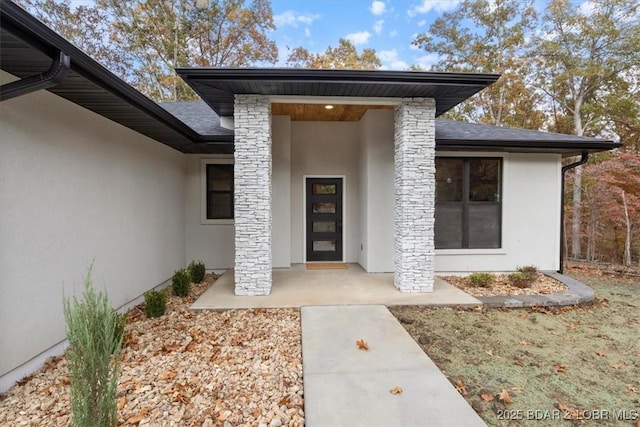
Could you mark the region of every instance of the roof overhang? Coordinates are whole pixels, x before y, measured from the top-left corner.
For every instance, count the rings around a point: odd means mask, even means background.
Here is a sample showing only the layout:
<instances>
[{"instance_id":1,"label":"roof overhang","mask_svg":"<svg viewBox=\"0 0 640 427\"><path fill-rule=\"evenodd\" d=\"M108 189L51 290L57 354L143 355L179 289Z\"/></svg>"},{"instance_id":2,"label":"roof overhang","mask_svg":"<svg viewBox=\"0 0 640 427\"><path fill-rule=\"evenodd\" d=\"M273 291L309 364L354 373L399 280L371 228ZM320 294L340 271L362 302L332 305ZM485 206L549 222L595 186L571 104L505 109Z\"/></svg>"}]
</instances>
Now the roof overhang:
<instances>
[{"instance_id":1,"label":"roof overhang","mask_svg":"<svg viewBox=\"0 0 640 427\"><path fill-rule=\"evenodd\" d=\"M221 116L232 116L234 111L234 95L239 94L267 95L283 100L289 97L299 103L301 97L335 98L347 103L349 99L377 99L394 99L422 97L435 99L437 117L496 81L500 76L495 74L453 73L398 71L279 68L251 68L247 69L227 68L177 68L176 72Z\"/></svg>"},{"instance_id":2,"label":"roof overhang","mask_svg":"<svg viewBox=\"0 0 640 427\"><path fill-rule=\"evenodd\" d=\"M0 63L3 70L20 78L27 78L45 71L51 66L53 58L63 52L71 58L69 71L64 79L55 86L45 89L57 95L184 153L196 152L227 153L233 152L233 135L216 135L206 136L200 135L188 126L119 78L11 1L1 0L0 5Z\"/></svg>"},{"instance_id":3,"label":"roof overhang","mask_svg":"<svg viewBox=\"0 0 640 427\"><path fill-rule=\"evenodd\" d=\"M592 153L619 148L621 144L610 140L572 135L496 126L448 120L436 120L436 149L443 151L487 151L533 153L554 153L566 156L580 155L584 152Z\"/></svg>"}]
</instances>

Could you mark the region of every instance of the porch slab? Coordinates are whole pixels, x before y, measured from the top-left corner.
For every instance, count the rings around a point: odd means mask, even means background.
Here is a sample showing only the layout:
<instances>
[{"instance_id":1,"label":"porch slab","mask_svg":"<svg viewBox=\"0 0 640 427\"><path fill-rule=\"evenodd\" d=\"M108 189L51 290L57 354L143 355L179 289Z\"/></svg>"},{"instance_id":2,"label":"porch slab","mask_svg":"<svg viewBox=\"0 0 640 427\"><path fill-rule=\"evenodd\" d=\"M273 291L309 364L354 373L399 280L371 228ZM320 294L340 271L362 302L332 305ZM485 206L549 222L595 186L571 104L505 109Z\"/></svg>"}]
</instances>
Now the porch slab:
<instances>
[{"instance_id":1,"label":"porch slab","mask_svg":"<svg viewBox=\"0 0 640 427\"><path fill-rule=\"evenodd\" d=\"M274 269L272 290L269 296L234 296L234 281L233 270L227 270L190 308L194 310L219 310L257 308L271 308L336 305L418 305L441 306L481 306L481 301L436 277L433 293L408 294L399 292L393 285L393 273L367 273L359 264L348 264L347 270L307 270L304 264L298 264L286 269Z\"/></svg>"}]
</instances>

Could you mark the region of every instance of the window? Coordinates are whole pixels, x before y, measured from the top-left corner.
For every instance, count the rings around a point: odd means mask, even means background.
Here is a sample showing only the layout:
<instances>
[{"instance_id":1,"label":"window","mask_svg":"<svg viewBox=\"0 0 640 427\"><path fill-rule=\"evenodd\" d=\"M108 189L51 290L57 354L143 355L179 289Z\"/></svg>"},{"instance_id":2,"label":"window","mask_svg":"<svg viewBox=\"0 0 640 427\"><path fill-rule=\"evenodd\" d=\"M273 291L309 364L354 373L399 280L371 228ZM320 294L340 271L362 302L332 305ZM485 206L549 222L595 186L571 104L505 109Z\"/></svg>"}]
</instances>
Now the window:
<instances>
[{"instance_id":1,"label":"window","mask_svg":"<svg viewBox=\"0 0 640 427\"><path fill-rule=\"evenodd\" d=\"M502 158L472 158L436 157L435 245L436 249L489 249L501 247L501 192Z\"/></svg>"},{"instance_id":2,"label":"window","mask_svg":"<svg viewBox=\"0 0 640 427\"><path fill-rule=\"evenodd\" d=\"M233 164L206 164L206 219L210 220L219 219L234 219L234 168Z\"/></svg>"}]
</instances>

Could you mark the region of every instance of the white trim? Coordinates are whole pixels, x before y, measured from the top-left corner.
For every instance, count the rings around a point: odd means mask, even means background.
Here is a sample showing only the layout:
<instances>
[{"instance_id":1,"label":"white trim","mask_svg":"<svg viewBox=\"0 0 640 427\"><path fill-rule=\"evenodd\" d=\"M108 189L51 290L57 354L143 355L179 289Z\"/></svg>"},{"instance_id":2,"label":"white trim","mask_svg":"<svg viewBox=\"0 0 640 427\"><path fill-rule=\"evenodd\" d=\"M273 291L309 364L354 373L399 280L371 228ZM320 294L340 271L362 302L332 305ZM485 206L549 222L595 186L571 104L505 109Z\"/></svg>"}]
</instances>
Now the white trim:
<instances>
[{"instance_id":1,"label":"white trim","mask_svg":"<svg viewBox=\"0 0 640 427\"><path fill-rule=\"evenodd\" d=\"M494 249L436 249L435 252L436 255L506 255L507 253L504 248L496 248Z\"/></svg>"},{"instance_id":2,"label":"white trim","mask_svg":"<svg viewBox=\"0 0 640 427\"><path fill-rule=\"evenodd\" d=\"M200 178L201 182L200 203L201 225L235 225L235 219L207 219L206 206L207 195L206 192L207 188L206 175L206 166L210 164L234 164L234 160L233 155L222 155L218 156L214 156L201 159Z\"/></svg>"},{"instance_id":3,"label":"white trim","mask_svg":"<svg viewBox=\"0 0 640 427\"><path fill-rule=\"evenodd\" d=\"M306 228L307 224L306 217L306 182L308 178L337 178L342 179L342 221L343 225L342 230L342 246L343 254L341 262L346 262L347 246L347 242L346 238L347 234L347 224L346 187L346 175L311 175L303 174L302 186L303 196L302 200L303 202L303 207L302 211L303 215L303 234L303 262L307 263L307 249Z\"/></svg>"},{"instance_id":4,"label":"white trim","mask_svg":"<svg viewBox=\"0 0 640 427\"><path fill-rule=\"evenodd\" d=\"M342 97L320 96L288 96L276 95L269 98L271 103L286 103L309 104L327 104L338 105L342 104L353 105L386 105L393 106L401 104L401 98L381 98L372 97L368 98L364 97Z\"/></svg>"}]
</instances>

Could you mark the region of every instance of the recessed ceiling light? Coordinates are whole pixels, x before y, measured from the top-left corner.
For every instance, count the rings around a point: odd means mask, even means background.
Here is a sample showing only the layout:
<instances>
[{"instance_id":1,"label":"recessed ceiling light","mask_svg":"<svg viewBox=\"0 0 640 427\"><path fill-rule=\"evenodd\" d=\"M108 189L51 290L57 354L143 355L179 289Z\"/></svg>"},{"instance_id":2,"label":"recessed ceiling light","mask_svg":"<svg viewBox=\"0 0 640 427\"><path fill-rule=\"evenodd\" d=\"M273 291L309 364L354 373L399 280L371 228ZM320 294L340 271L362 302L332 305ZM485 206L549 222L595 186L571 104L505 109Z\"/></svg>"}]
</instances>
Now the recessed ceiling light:
<instances>
[{"instance_id":1,"label":"recessed ceiling light","mask_svg":"<svg viewBox=\"0 0 640 427\"><path fill-rule=\"evenodd\" d=\"M325 105L324 107L325 109L330 110L334 108L334 106L332 105Z\"/></svg>"}]
</instances>

